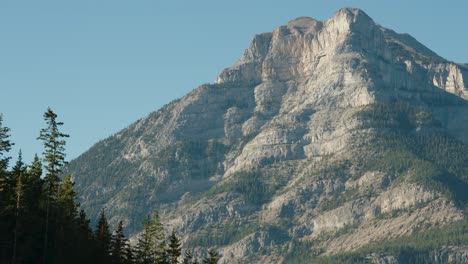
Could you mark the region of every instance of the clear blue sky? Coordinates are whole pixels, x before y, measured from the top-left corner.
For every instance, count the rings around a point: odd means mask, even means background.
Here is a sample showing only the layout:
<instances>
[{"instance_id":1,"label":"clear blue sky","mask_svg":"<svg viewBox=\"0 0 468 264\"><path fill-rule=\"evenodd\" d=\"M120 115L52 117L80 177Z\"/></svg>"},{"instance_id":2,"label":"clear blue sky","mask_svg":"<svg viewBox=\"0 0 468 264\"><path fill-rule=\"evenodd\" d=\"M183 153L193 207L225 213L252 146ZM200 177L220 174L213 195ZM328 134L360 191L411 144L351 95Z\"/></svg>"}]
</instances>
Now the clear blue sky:
<instances>
[{"instance_id":1,"label":"clear blue sky","mask_svg":"<svg viewBox=\"0 0 468 264\"><path fill-rule=\"evenodd\" d=\"M30 161L35 152L42 153L42 148L36 138L43 125L42 115L48 106L54 109L65 124L63 130L71 135L67 147L68 159L75 158L96 142L113 134L131 123L204 83L212 82L221 70L233 64L242 54L254 34L269 31L299 16L308 16L322 20L329 19L338 8L349 6L362 8L379 24L403 33L409 33L443 57L458 62L468 62L468 1L366 0L290 0L286 1L262 0L211 1L172 0L168 1L150 0L55 0L0 0L0 112L4 114L4 124L12 129L12 139L17 144L10 155L15 156L21 147L26 161Z\"/></svg>"}]
</instances>

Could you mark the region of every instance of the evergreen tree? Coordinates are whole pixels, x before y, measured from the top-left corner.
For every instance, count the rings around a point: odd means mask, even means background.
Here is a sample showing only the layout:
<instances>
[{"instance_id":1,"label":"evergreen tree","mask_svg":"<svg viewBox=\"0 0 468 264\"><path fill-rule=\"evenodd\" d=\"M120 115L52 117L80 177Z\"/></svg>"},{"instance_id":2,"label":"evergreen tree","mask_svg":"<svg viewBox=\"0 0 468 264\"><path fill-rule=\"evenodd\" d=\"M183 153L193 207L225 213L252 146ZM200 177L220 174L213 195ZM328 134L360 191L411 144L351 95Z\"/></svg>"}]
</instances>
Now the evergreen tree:
<instances>
[{"instance_id":1,"label":"evergreen tree","mask_svg":"<svg viewBox=\"0 0 468 264\"><path fill-rule=\"evenodd\" d=\"M68 136L58 132L57 128L62 124L55 121L56 116L50 109L45 115L49 127L42 130L40 138L44 141L45 152L46 172L45 182L42 178L42 164L37 154L29 168L23 163L21 150L16 163L9 172L8 163L10 158L6 156L12 145L9 140L9 129L2 127L2 118L0 114L0 263L65 263L70 264L93 263L110 264L108 253L102 246L101 241L94 237L90 228L88 219L83 211L78 212L78 206L71 176L67 176L62 183L59 177L61 167L64 163L64 143L63 138Z\"/></svg>"},{"instance_id":2,"label":"evergreen tree","mask_svg":"<svg viewBox=\"0 0 468 264\"><path fill-rule=\"evenodd\" d=\"M154 250L151 245L151 235L150 226L151 220L149 215L147 215L143 225L143 231L139 236L137 244L135 249L136 257L136 262L139 264L153 264L154 262L153 255L154 257Z\"/></svg>"},{"instance_id":3,"label":"evergreen tree","mask_svg":"<svg viewBox=\"0 0 468 264\"><path fill-rule=\"evenodd\" d=\"M204 257L203 263L206 264L217 264L220 258L219 254L213 249L211 249L208 251L208 255L205 259Z\"/></svg>"},{"instance_id":4,"label":"evergreen tree","mask_svg":"<svg viewBox=\"0 0 468 264\"><path fill-rule=\"evenodd\" d=\"M181 244L179 239L176 235L175 231L173 230L171 233L170 237L169 235L169 241L167 253L169 262L171 264L175 264L179 263L178 260L178 259L181 255Z\"/></svg>"},{"instance_id":5,"label":"evergreen tree","mask_svg":"<svg viewBox=\"0 0 468 264\"><path fill-rule=\"evenodd\" d=\"M86 215L83 209L82 208L79 212L77 220L78 227L80 231L80 234L87 240L89 240L93 238L92 229L91 231L90 225L90 221Z\"/></svg>"},{"instance_id":6,"label":"evergreen tree","mask_svg":"<svg viewBox=\"0 0 468 264\"><path fill-rule=\"evenodd\" d=\"M61 186L59 190L59 195L58 199L60 204L61 210L62 208L61 212L67 219L69 221L73 220L77 215L78 211L77 212L78 207L75 201L76 201L76 194L73 188L74 187L74 183L72 180L71 175L67 175L63 181Z\"/></svg>"},{"instance_id":7,"label":"evergreen tree","mask_svg":"<svg viewBox=\"0 0 468 264\"><path fill-rule=\"evenodd\" d=\"M25 181L24 181L26 169L23 165L21 155L21 150L19 156L17 163L13 169L14 174L19 173L15 175L16 179L15 194L16 199L15 208L15 224L13 244L13 263L17 262L18 238L21 234L20 233L22 229L22 225L21 218L23 214L24 205Z\"/></svg>"},{"instance_id":8,"label":"evergreen tree","mask_svg":"<svg viewBox=\"0 0 468 264\"><path fill-rule=\"evenodd\" d=\"M156 264L165 263L167 259L165 255L166 253L166 244L164 240L164 228L160 222L158 213L154 212L151 217L148 215L144 223L144 227L143 231L140 235L136 248L136 258L138 263L145 264Z\"/></svg>"},{"instance_id":9,"label":"evergreen tree","mask_svg":"<svg viewBox=\"0 0 468 264\"><path fill-rule=\"evenodd\" d=\"M11 173L7 171L9 160L12 158L6 155L10 151L13 144L9 139L10 135L10 129L3 126L3 116L4 115L0 114L0 216L4 216L10 214L13 208L12 204L11 204L6 201L12 201L14 189L14 186L16 183L13 178Z\"/></svg>"},{"instance_id":10,"label":"evergreen tree","mask_svg":"<svg viewBox=\"0 0 468 264\"><path fill-rule=\"evenodd\" d=\"M39 210L40 203L41 199L43 186L43 182L41 178L42 174L42 163L39 158L36 154L26 174L27 178L28 185L26 189L25 198L25 204L30 207L31 211Z\"/></svg>"},{"instance_id":11,"label":"evergreen tree","mask_svg":"<svg viewBox=\"0 0 468 264\"><path fill-rule=\"evenodd\" d=\"M22 219L25 209L26 205L25 201L26 189L28 187L27 176L26 172L27 168L23 161L23 155L20 149L15 165L12 169L12 173L13 179L16 182L15 187L15 226L13 240L13 263L15 263L19 260L17 259L18 247L18 239L25 231L23 226Z\"/></svg>"},{"instance_id":12,"label":"evergreen tree","mask_svg":"<svg viewBox=\"0 0 468 264\"><path fill-rule=\"evenodd\" d=\"M26 165L23 161L22 156L22 150L20 149L19 151L17 160L15 164L12 169L12 172L15 178L22 174L23 175L25 175L27 170L27 166Z\"/></svg>"},{"instance_id":13,"label":"evergreen tree","mask_svg":"<svg viewBox=\"0 0 468 264\"><path fill-rule=\"evenodd\" d=\"M8 165L10 158L7 154L10 150L13 144L9 139L10 135L9 133L10 129L3 126L3 115L0 113L0 263L6 263L11 257L12 251L11 244L13 237L13 232L15 224L14 209L14 187L15 183L12 179L11 173L7 171Z\"/></svg>"},{"instance_id":14,"label":"evergreen tree","mask_svg":"<svg viewBox=\"0 0 468 264\"><path fill-rule=\"evenodd\" d=\"M63 139L70 136L59 131L59 127L63 125L63 123L56 120L57 116L49 107L43 116L47 124L46 128L41 129L38 139L43 140L44 150L43 154L44 156L46 173L44 178L48 188L49 196L53 199L57 197L60 180L59 175L63 166L65 163L65 147L66 141Z\"/></svg>"},{"instance_id":15,"label":"evergreen tree","mask_svg":"<svg viewBox=\"0 0 468 264\"><path fill-rule=\"evenodd\" d=\"M10 134L9 135L10 130L8 127L4 127L3 124L3 116L4 115L0 114L0 170L5 172L8 166L8 163L11 158L11 157L6 156L6 153L8 153L12 147L13 143L9 140Z\"/></svg>"},{"instance_id":16,"label":"evergreen tree","mask_svg":"<svg viewBox=\"0 0 468 264\"><path fill-rule=\"evenodd\" d=\"M109 251L110 247L111 235L108 222L106 217L104 207L100 212L98 221L95 233L95 237L99 243L102 250L106 254L106 256Z\"/></svg>"},{"instance_id":17,"label":"evergreen tree","mask_svg":"<svg viewBox=\"0 0 468 264\"><path fill-rule=\"evenodd\" d=\"M111 241L111 249L112 263L117 264L127 264L132 262L132 255L130 246L127 238L125 237L124 233L123 224L120 220L116 231L113 235Z\"/></svg>"},{"instance_id":18,"label":"evergreen tree","mask_svg":"<svg viewBox=\"0 0 468 264\"><path fill-rule=\"evenodd\" d=\"M38 139L43 141L44 149L44 157L46 173L44 178L46 186L46 213L45 226L43 262L46 263L47 259L47 251L50 246L49 237L50 235L54 236L55 230L54 223L50 223L51 215L54 220L54 204L57 199L59 190L60 182L59 174L60 174L62 167L65 163L65 149L64 147L66 143L64 139L70 136L59 131L59 127L63 125L63 123L56 120L57 116L49 107L43 116L48 127L41 129Z\"/></svg>"},{"instance_id":19,"label":"evergreen tree","mask_svg":"<svg viewBox=\"0 0 468 264\"><path fill-rule=\"evenodd\" d=\"M194 258L193 249L187 249L185 252L183 262L181 263L186 264L192 264L196 263L196 260Z\"/></svg>"},{"instance_id":20,"label":"evergreen tree","mask_svg":"<svg viewBox=\"0 0 468 264\"><path fill-rule=\"evenodd\" d=\"M161 242L161 248L163 248L163 251L162 251L156 255L156 264L170 264L169 259L168 253L167 250L168 250L167 245L164 240L164 242Z\"/></svg>"}]
</instances>

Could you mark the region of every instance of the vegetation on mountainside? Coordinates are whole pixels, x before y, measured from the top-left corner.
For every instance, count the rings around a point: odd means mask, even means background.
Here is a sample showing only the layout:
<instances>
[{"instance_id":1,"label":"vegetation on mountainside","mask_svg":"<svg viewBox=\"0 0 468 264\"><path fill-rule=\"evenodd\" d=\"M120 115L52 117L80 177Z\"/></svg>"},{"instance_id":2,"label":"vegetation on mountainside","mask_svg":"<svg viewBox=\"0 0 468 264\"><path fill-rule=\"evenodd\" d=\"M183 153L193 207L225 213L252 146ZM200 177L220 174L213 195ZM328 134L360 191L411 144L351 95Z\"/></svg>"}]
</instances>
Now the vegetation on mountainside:
<instances>
[{"instance_id":1,"label":"vegetation on mountainside","mask_svg":"<svg viewBox=\"0 0 468 264\"><path fill-rule=\"evenodd\" d=\"M468 244L468 221L465 220L446 227L428 230L417 233L411 235L389 240L371 243L355 251L337 254L332 256L319 256L323 251L318 243L314 241L294 241L288 251L285 263L291 264L306 263L372 263L370 259L371 255L378 256L394 256L398 261L398 263L431 263L435 262L434 253L446 247L455 246L463 246ZM448 263L447 256L442 255L438 263Z\"/></svg>"},{"instance_id":2,"label":"vegetation on mountainside","mask_svg":"<svg viewBox=\"0 0 468 264\"><path fill-rule=\"evenodd\" d=\"M28 166L23 162L21 150L14 166L10 170L8 165L10 158L8 154L13 144L10 140L10 128L3 126L3 117L0 113L0 263L65 263L138 264L183 263L198 263L198 258L191 250L182 257L181 242L174 231L168 236L156 213L146 219L143 230L135 247L131 246L125 235L122 221L120 221L115 232L111 232L105 210L101 210L95 231L90 228L90 221L76 201L77 195L74 190L74 183L70 174L63 179L59 177L65 164L65 139L69 136L59 131L62 123L57 121L57 115L49 108L44 115L47 126L41 130L39 138L44 144L44 156L42 160L36 155L32 163ZM217 263L219 256L212 248L208 255L203 259L203 263Z\"/></svg>"}]
</instances>

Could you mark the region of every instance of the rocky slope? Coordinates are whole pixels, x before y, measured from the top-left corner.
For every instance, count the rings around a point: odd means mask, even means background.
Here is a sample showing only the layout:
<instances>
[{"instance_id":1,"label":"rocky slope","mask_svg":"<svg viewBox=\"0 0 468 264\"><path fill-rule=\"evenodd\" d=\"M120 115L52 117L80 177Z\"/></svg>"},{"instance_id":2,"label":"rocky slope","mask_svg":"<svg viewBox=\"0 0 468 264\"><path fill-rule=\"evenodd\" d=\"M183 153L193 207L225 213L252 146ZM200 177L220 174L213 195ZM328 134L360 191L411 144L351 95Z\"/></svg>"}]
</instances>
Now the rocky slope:
<instances>
[{"instance_id":1,"label":"rocky slope","mask_svg":"<svg viewBox=\"0 0 468 264\"><path fill-rule=\"evenodd\" d=\"M95 215L104 205L108 208L112 222L123 219L132 235L139 230L141 219L152 210L160 211L165 224L176 229L188 246L214 246L219 248L223 256L222 261L232 263L249 261L267 263L288 262L288 256L304 245L316 255L325 256L356 250L377 241L393 239L465 221L468 153L468 67L443 59L407 34L398 34L377 24L361 10L346 7L324 22L305 17L300 17L268 33L256 35L240 60L218 76L214 84L205 84L94 146L70 164L67 171L73 173L81 203L86 210ZM457 247L455 254L447 247L439 251L446 256L467 259L466 247ZM368 255L367 259L379 263L382 258L377 253Z\"/></svg>"}]
</instances>

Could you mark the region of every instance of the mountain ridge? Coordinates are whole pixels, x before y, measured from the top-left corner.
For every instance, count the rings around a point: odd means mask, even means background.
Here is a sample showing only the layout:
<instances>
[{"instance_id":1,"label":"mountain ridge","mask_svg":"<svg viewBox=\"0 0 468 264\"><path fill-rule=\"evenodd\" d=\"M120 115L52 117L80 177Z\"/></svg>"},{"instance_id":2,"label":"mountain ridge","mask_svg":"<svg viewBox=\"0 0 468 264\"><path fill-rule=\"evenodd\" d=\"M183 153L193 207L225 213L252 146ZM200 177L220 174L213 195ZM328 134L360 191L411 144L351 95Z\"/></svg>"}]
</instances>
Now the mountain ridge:
<instances>
[{"instance_id":1,"label":"mountain ridge","mask_svg":"<svg viewBox=\"0 0 468 264\"><path fill-rule=\"evenodd\" d=\"M285 249L294 250L290 241L321 241L312 247L326 256L357 249L374 241L385 240L389 235L399 237L412 232L422 226L447 226L463 220L466 197L451 182L466 186L468 94L468 71L457 64L445 60L408 35L396 33L377 24L361 10L352 8L338 10L333 17L324 22L302 16L270 32L256 35L237 63L221 72L214 83L203 85L99 143L70 163L67 172L73 173L82 206L94 215L103 205L111 210L110 219L113 223L122 219L132 235L139 230L138 222L152 209L159 210L165 224L177 229L186 244L193 246L216 246L221 248L224 262L260 261L287 261ZM436 150L443 150L455 158L447 162ZM217 231L222 234L210 239Z\"/></svg>"}]
</instances>

